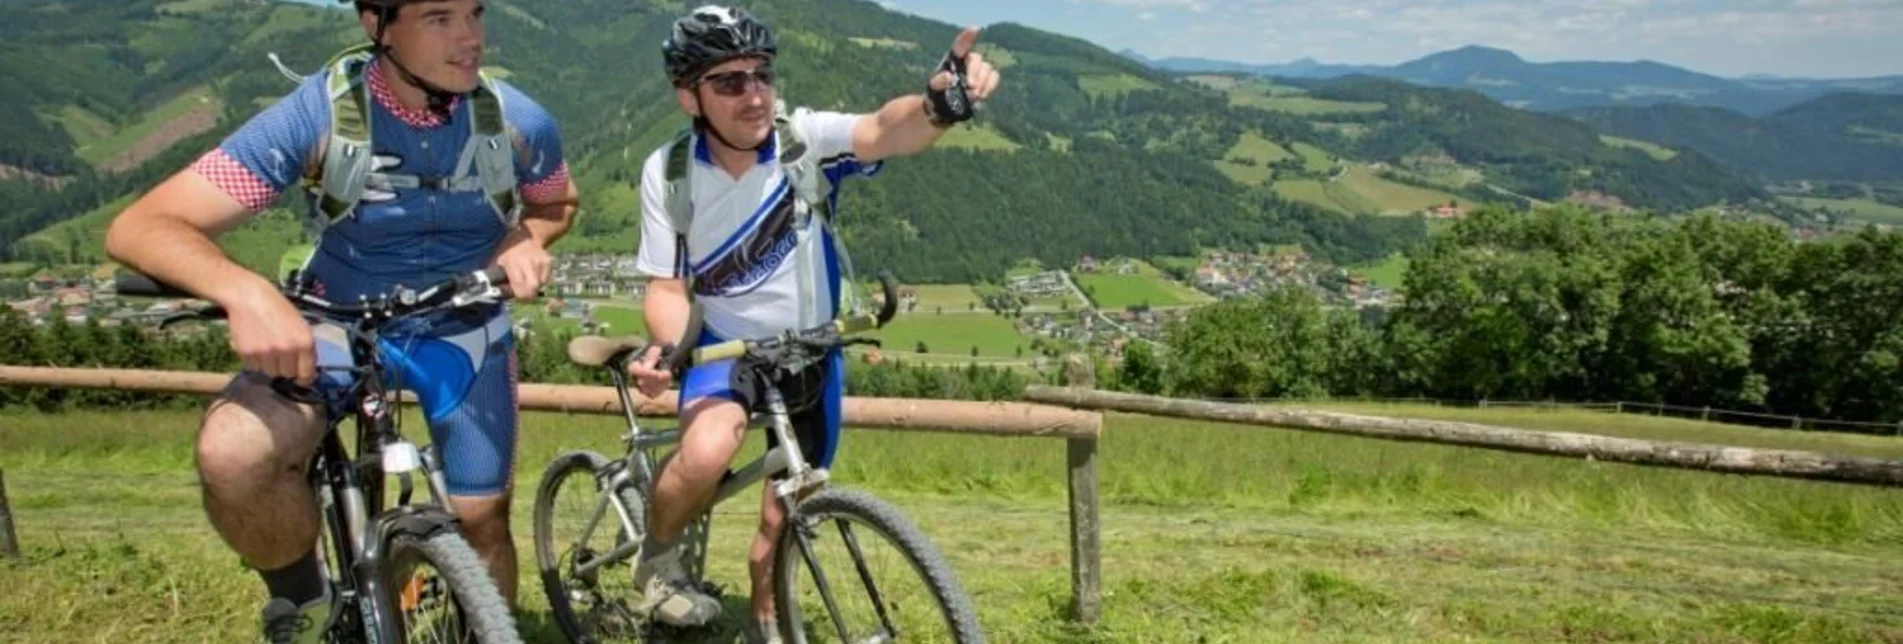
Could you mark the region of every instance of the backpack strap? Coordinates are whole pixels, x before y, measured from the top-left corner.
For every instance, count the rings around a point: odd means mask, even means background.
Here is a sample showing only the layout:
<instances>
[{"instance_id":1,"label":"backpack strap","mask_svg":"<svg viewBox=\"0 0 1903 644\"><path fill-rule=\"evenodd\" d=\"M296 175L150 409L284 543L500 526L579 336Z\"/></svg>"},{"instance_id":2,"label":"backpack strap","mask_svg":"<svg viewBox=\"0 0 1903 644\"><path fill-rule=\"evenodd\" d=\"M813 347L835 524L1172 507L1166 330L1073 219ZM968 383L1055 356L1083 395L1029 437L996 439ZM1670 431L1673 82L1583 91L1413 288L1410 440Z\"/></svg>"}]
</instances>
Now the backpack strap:
<instances>
[{"instance_id":1,"label":"backpack strap","mask_svg":"<svg viewBox=\"0 0 1903 644\"><path fill-rule=\"evenodd\" d=\"M480 191L505 225L512 227L519 222L521 207L516 169L518 157L525 161L531 153L525 140L506 122L501 94L487 73L478 74L482 84L471 95L470 134L451 177L430 177L381 171L372 146L371 107L364 72L373 59L372 46L367 43L343 50L326 65L331 121L327 140L320 145L320 156L307 165L303 184L311 195L318 226L323 229L352 215L367 189L387 191L422 188L457 192Z\"/></svg>"},{"instance_id":2,"label":"backpack strap","mask_svg":"<svg viewBox=\"0 0 1903 644\"><path fill-rule=\"evenodd\" d=\"M349 215L361 199L373 160L370 131L368 89L362 81L362 73L371 58L369 44L349 48L336 55L326 65L326 92L331 104L328 137L323 145L320 158L306 165L304 184L312 197L314 210L323 216L325 226Z\"/></svg>"},{"instance_id":3,"label":"backpack strap","mask_svg":"<svg viewBox=\"0 0 1903 644\"><path fill-rule=\"evenodd\" d=\"M676 243L674 264L677 274L689 283L689 293L691 294L692 275L687 246L693 218L690 163L693 132L691 127L680 131L668 145L664 161L665 197L665 212L675 233Z\"/></svg>"}]
</instances>

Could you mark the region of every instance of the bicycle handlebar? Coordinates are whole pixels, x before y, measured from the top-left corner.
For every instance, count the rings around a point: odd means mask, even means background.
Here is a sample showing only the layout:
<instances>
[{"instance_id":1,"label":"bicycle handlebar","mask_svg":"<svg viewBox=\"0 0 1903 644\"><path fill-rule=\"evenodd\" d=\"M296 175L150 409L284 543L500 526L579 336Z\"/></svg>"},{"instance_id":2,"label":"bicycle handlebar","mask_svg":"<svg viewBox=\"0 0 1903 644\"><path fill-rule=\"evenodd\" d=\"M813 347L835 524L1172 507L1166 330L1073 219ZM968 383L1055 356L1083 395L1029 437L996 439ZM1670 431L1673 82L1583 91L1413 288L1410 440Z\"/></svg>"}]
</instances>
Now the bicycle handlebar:
<instances>
[{"instance_id":1,"label":"bicycle handlebar","mask_svg":"<svg viewBox=\"0 0 1903 644\"><path fill-rule=\"evenodd\" d=\"M404 288L373 298L360 298L360 304L337 304L310 293L299 283L280 285L280 291L300 311L335 319L348 318L390 319L424 313L443 308L459 308L479 299L500 294L499 287L508 284L507 272L499 267L490 267L483 270L455 276L420 290ZM115 290L122 295L198 298L198 296L140 273L125 273L115 277ZM169 317L161 323L161 327L186 319L213 319L225 317L224 309L216 304Z\"/></svg>"},{"instance_id":2,"label":"bicycle handlebar","mask_svg":"<svg viewBox=\"0 0 1903 644\"><path fill-rule=\"evenodd\" d=\"M884 298L880 311L876 314L861 314L842 317L805 330L793 331L765 339L735 340L684 350L682 346L691 346L692 340L700 336L703 319L699 306L691 307L688 327L683 336L683 344L668 347L659 363L677 373L691 366L719 360L740 357L757 348L783 346L791 341L817 350L856 342L845 337L856 333L881 328L893 318L897 311L898 289L895 277L888 271L880 271L879 278ZM876 345L877 340L864 340L860 342Z\"/></svg>"}]
</instances>

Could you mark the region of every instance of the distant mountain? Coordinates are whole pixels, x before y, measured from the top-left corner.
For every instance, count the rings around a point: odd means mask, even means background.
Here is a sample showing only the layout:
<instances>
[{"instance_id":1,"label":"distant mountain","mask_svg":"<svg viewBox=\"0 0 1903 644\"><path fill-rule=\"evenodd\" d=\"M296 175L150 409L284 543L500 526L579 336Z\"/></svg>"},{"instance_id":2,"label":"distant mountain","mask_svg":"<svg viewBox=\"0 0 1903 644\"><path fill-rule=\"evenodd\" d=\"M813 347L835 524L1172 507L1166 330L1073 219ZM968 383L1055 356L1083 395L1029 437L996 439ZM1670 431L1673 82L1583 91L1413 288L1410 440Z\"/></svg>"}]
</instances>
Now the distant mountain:
<instances>
[{"instance_id":1,"label":"distant mountain","mask_svg":"<svg viewBox=\"0 0 1903 644\"><path fill-rule=\"evenodd\" d=\"M1771 180L1799 180L1893 181L1903 177L1903 96L1846 93L1824 96L1760 118L1721 108L1679 105L1657 105L1642 107L1598 107L1570 110L1564 113L1610 134L1698 151L1735 170Z\"/></svg>"},{"instance_id":2,"label":"distant mountain","mask_svg":"<svg viewBox=\"0 0 1903 644\"><path fill-rule=\"evenodd\" d=\"M1850 79L1812 79L1757 76L1735 79L1705 74L1654 61L1618 62L1571 61L1533 64L1506 50L1480 46L1470 46L1429 55L1400 65L1330 65L1306 58L1282 65L1258 65L1193 58L1169 58L1148 62L1156 68L1174 72L1246 73L1291 78L1328 78L1361 74L1386 77L1429 86L1471 88L1510 106L1543 111L1557 111L1587 106L1676 104L1721 107L1757 117L1835 92L1852 91L1903 95L1903 76Z\"/></svg>"},{"instance_id":3,"label":"distant mountain","mask_svg":"<svg viewBox=\"0 0 1903 644\"><path fill-rule=\"evenodd\" d=\"M1340 65L1322 63L1312 58L1304 58L1284 64L1272 64L1262 65L1193 57L1170 57L1159 59L1151 59L1131 50L1125 49L1122 55L1164 71L1193 73L1198 72L1239 73L1290 78L1327 78L1367 73L1374 74L1386 68L1380 66Z\"/></svg>"}]
</instances>

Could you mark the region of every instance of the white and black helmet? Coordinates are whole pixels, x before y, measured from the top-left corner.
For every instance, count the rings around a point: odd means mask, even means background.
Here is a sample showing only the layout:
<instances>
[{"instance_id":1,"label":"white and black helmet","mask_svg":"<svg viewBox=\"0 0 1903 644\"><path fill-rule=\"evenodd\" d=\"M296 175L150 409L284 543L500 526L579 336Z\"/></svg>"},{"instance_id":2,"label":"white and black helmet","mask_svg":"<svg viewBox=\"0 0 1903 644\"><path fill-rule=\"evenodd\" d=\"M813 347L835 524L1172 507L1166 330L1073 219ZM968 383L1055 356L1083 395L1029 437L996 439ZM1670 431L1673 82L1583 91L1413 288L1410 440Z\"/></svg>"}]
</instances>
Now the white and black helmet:
<instances>
[{"instance_id":1,"label":"white and black helmet","mask_svg":"<svg viewBox=\"0 0 1903 644\"><path fill-rule=\"evenodd\" d=\"M763 56L771 58L777 53L777 46L770 27L743 9L717 5L703 5L674 22L670 35L662 47L667 72L675 85L685 84L707 69L730 59L747 56Z\"/></svg>"}]
</instances>

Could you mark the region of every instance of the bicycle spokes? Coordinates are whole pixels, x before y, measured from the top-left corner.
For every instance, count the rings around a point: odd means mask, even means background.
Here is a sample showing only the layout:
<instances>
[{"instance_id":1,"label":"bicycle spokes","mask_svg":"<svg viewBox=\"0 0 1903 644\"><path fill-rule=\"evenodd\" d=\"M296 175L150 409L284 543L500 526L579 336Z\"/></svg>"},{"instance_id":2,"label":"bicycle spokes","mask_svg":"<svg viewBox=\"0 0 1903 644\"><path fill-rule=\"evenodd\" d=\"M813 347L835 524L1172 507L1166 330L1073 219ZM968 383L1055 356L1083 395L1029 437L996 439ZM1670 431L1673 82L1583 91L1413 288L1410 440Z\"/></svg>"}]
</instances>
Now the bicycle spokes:
<instances>
[{"instance_id":1,"label":"bicycle spokes","mask_svg":"<svg viewBox=\"0 0 1903 644\"><path fill-rule=\"evenodd\" d=\"M927 583L894 539L877 526L853 516L821 515L810 517L814 525L803 531L804 553L786 552L781 555L800 559L799 564L782 569L792 577L787 585L797 590L786 604L803 628L808 642L950 642L955 640Z\"/></svg>"}]
</instances>

